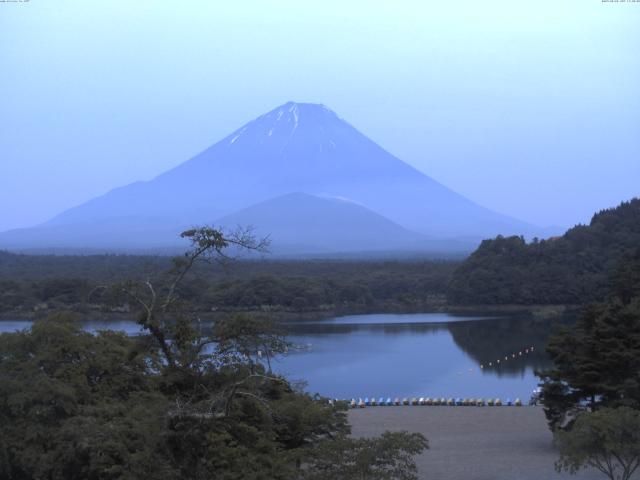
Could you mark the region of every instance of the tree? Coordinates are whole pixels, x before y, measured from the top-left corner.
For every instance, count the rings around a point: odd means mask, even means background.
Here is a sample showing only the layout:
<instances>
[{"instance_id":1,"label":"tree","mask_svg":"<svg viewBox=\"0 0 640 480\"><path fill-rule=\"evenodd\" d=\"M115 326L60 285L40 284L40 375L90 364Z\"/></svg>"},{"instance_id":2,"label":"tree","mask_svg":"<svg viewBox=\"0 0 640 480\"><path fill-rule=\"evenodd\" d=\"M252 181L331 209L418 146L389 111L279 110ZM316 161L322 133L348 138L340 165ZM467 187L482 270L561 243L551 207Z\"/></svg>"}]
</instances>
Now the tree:
<instances>
[{"instance_id":1,"label":"tree","mask_svg":"<svg viewBox=\"0 0 640 480\"><path fill-rule=\"evenodd\" d=\"M613 294L621 299L622 303L629 304L634 297L640 297L640 248L624 256L617 269L613 275L611 281Z\"/></svg>"},{"instance_id":2,"label":"tree","mask_svg":"<svg viewBox=\"0 0 640 480\"><path fill-rule=\"evenodd\" d=\"M413 457L421 453L428 448L428 443L422 434L402 432L386 432L376 438L352 438L342 437L338 440L323 442L315 449L305 470L304 480L322 480L326 479L339 480L417 480L417 470Z\"/></svg>"},{"instance_id":3,"label":"tree","mask_svg":"<svg viewBox=\"0 0 640 480\"><path fill-rule=\"evenodd\" d=\"M612 480L629 480L640 465L640 411L625 407L621 407L616 409L604 408L592 413L585 412L578 415L572 427L569 431L558 430L555 435L556 442L560 450L560 458L556 464L556 468L559 472L563 470L575 473L581 468L586 467L596 468Z\"/></svg>"},{"instance_id":4,"label":"tree","mask_svg":"<svg viewBox=\"0 0 640 480\"><path fill-rule=\"evenodd\" d=\"M168 273L168 278L163 278L159 288L148 278L142 281L129 281L113 286L114 290L129 299L139 308L138 323L153 336L169 368L198 368L192 363L198 360L203 349L214 341L192 326L199 321L180 299L179 290L182 283L197 263L204 262L212 262L227 263L231 258L225 251L231 247L237 250L246 250L264 252L268 245L268 239L257 240L249 230L239 229L227 235L221 231L211 227L201 227L184 231L180 237L190 240L190 249L181 257L173 258L173 267ZM168 335L174 340L169 341Z\"/></svg>"},{"instance_id":5,"label":"tree","mask_svg":"<svg viewBox=\"0 0 640 480\"><path fill-rule=\"evenodd\" d=\"M603 406L628 406L640 409L640 299L635 299L625 306L616 298L607 303L589 307L573 327L563 329L550 339L547 349L554 363L554 368L541 373L542 381L542 396L546 415L552 429L563 425L579 412L586 409L595 410Z\"/></svg>"},{"instance_id":6,"label":"tree","mask_svg":"<svg viewBox=\"0 0 640 480\"><path fill-rule=\"evenodd\" d=\"M37 477L57 480L97 478L128 478L173 479L176 472L166 460L167 451L162 444L162 422L158 421L169 407L169 400L157 390L154 376L148 373L157 367L150 358L131 354L134 341L120 333L104 332L93 335L82 331L71 315L57 314L45 321L38 322L28 331L0 335L0 479L30 480Z\"/></svg>"},{"instance_id":7,"label":"tree","mask_svg":"<svg viewBox=\"0 0 640 480\"><path fill-rule=\"evenodd\" d=\"M588 306L573 327L560 329L549 340L547 351L554 363L554 368L540 374L542 379L542 397L548 421L552 429L570 424L573 417L586 408L593 411L603 406L627 406L640 409L640 297L634 294L640 290L640 255L636 253L625 258L612 276L612 288L607 302Z\"/></svg>"},{"instance_id":8,"label":"tree","mask_svg":"<svg viewBox=\"0 0 640 480\"><path fill-rule=\"evenodd\" d=\"M320 452L344 451L346 462L356 461L364 469L363 458L374 466L371 478L408 480L415 471L412 455L423 450L424 440L421 436L387 434L379 439L357 441L348 438L347 406L299 391L270 369L270 358L286 348L286 341L272 323L262 318L238 317L218 322L211 331L204 331L186 299L181 296L181 286L198 261L228 261L226 249L230 246L260 250L264 245L245 232L229 237L208 226L182 233L193 245L183 258L176 259L172 270L165 276L121 283L112 289L138 306L138 321L148 334L133 338L109 331L87 334L70 316L59 315L33 325L32 330L0 335L0 479L23 480L46 478L51 480L116 479L260 480L265 479L298 480L308 472L305 467L321 460Z\"/></svg>"},{"instance_id":9,"label":"tree","mask_svg":"<svg viewBox=\"0 0 640 480\"><path fill-rule=\"evenodd\" d=\"M260 315L248 315L244 314L217 321L212 335L218 343L218 350L228 355L240 355L253 366L265 359L269 372L271 372L271 357L288 351L289 344L283 337L284 333L273 320Z\"/></svg>"}]
</instances>

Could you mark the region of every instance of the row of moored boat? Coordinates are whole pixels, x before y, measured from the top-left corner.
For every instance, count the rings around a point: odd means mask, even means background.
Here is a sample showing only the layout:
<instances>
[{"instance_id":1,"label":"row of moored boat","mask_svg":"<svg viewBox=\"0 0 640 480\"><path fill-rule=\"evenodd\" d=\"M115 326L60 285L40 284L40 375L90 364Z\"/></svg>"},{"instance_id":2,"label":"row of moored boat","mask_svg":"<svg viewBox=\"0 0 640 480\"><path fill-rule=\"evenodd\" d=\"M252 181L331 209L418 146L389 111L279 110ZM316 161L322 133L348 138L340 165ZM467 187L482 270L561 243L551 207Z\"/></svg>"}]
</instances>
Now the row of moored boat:
<instances>
[{"instance_id":1,"label":"row of moored boat","mask_svg":"<svg viewBox=\"0 0 640 480\"><path fill-rule=\"evenodd\" d=\"M401 399L397 397L393 399L381 397L377 399L374 397L364 397L366 398L352 399L349 402L351 408L363 408L371 406L413 406L424 405L449 406L523 406L522 402L518 397L513 401L508 398L503 402L500 398L479 399L469 398L433 398L423 397L403 398Z\"/></svg>"}]
</instances>

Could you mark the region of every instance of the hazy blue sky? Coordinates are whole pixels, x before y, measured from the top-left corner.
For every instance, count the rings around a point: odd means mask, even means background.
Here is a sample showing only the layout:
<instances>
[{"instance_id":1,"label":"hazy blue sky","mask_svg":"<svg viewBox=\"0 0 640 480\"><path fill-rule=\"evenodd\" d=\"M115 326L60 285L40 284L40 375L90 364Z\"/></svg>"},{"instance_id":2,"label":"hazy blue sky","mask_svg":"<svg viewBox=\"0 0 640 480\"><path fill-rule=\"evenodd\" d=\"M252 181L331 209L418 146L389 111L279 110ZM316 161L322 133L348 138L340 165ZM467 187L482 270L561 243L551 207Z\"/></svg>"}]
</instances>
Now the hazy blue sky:
<instances>
[{"instance_id":1,"label":"hazy blue sky","mask_svg":"<svg viewBox=\"0 0 640 480\"><path fill-rule=\"evenodd\" d=\"M484 206L542 225L567 225L588 220L593 211L640 194L640 3L604 3L598 0L477 1L270 0L250 1L94 1L32 0L27 3L0 3L0 230L38 223L69 207L123 184L150 178L183 161L256 116L289 100L323 103L400 158Z\"/></svg>"}]
</instances>

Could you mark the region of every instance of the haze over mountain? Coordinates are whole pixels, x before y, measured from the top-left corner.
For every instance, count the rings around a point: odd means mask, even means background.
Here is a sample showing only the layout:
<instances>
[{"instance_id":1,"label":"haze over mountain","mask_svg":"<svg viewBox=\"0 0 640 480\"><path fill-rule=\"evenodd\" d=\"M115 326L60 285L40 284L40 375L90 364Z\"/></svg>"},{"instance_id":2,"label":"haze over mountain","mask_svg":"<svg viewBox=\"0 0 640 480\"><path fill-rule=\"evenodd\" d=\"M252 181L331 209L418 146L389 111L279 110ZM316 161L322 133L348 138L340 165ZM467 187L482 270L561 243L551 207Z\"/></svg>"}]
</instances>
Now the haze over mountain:
<instances>
[{"instance_id":1,"label":"haze over mountain","mask_svg":"<svg viewBox=\"0 0 640 480\"><path fill-rule=\"evenodd\" d=\"M184 228L197 223L259 223L261 230L281 233L283 244L327 251L353 250L361 242L361 250L415 249L428 250L444 243L440 239L462 237L474 240L499 234L539 235L539 228L489 210L456 193L390 154L322 105L289 102L255 119L191 159L147 182L138 182L118 188L69 210L37 227L0 233L0 247L15 249L48 248L158 248L178 245L177 234ZM352 217L362 219L363 223L343 221ZM328 203L327 197L346 201ZM299 191L307 196L287 195ZM311 242L313 235L324 240Z\"/></svg>"}]
</instances>

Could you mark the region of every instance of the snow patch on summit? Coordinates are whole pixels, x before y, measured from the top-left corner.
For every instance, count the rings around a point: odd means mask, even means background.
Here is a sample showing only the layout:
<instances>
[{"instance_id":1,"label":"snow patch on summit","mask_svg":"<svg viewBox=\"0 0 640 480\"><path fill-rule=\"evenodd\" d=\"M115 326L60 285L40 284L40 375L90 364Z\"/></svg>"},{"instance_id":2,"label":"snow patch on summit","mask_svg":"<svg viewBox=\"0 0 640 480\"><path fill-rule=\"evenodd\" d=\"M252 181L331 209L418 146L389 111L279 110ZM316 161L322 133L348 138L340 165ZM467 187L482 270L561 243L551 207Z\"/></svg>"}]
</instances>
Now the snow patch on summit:
<instances>
[{"instance_id":1,"label":"snow patch on summit","mask_svg":"<svg viewBox=\"0 0 640 480\"><path fill-rule=\"evenodd\" d=\"M333 200L352 204L360 206L367 208L365 204L362 203L347 197L341 196L329 195L321 194L316 196L320 197Z\"/></svg>"},{"instance_id":2,"label":"snow patch on summit","mask_svg":"<svg viewBox=\"0 0 640 480\"><path fill-rule=\"evenodd\" d=\"M294 129L298 126L299 118L298 112L298 108L297 104L293 104L290 108L289 111L293 114L294 122Z\"/></svg>"}]
</instances>

